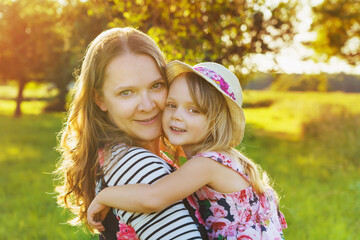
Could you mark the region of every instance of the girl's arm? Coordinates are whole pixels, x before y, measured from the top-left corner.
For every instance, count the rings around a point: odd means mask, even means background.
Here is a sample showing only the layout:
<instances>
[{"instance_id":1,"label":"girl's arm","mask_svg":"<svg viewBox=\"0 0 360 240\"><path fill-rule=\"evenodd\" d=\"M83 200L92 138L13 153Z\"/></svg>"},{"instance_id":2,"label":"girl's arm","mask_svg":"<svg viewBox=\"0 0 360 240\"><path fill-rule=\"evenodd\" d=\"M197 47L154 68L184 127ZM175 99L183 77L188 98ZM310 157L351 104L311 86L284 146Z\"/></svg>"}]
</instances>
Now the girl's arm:
<instances>
[{"instance_id":1,"label":"girl's arm","mask_svg":"<svg viewBox=\"0 0 360 240\"><path fill-rule=\"evenodd\" d=\"M98 194L94 200L98 204L108 206L127 211L149 213L159 211L177 201L184 199L205 185L210 184L215 173L215 170L217 163L212 160L202 157L198 157L188 161L176 171L164 177L151 185L145 184L134 184L109 187L104 189ZM90 214L94 214L91 211Z\"/></svg>"}]
</instances>

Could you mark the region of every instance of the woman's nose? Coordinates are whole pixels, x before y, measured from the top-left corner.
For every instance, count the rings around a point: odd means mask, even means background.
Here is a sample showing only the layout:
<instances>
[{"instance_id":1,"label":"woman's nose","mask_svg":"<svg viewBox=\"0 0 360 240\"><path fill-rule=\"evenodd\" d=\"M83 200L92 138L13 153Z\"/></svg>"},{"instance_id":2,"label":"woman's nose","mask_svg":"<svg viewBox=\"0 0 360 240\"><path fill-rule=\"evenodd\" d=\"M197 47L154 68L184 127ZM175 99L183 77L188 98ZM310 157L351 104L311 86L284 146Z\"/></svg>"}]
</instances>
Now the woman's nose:
<instances>
[{"instance_id":1,"label":"woman's nose","mask_svg":"<svg viewBox=\"0 0 360 240\"><path fill-rule=\"evenodd\" d=\"M140 102L138 107L139 111L149 112L149 111L153 110L156 105L154 100L149 93L146 92L140 95Z\"/></svg>"}]
</instances>

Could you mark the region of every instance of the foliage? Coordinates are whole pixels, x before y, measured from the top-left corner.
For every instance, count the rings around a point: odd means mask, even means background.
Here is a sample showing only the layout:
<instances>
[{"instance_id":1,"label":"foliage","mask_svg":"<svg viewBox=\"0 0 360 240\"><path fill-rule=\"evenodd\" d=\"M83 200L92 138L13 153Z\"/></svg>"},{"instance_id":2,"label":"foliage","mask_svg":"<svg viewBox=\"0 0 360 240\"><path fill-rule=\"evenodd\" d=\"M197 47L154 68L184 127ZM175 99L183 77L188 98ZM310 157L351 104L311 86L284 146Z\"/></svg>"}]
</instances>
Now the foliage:
<instances>
[{"instance_id":1,"label":"foliage","mask_svg":"<svg viewBox=\"0 0 360 240\"><path fill-rule=\"evenodd\" d=\"M360 107L356 103L360 101L360 95L356 93L330 92L332 93L312 92L290 92L268 91L256 91L248 90L244 92L244 105L256 106L257 104L265 102L271 102L272 104L267 107L251 108L245 108L246 121L251 124L264 131L279 135L282 137L288 138L296 140L300 139L304 133L304 124L310 124L310 122L318 122L318 116L325 115L328 108L323 106L331 105L335 110L338 109L345 108L349 115L360 115ZM335 118L340 118L341 115L337 114Z\"/></svg>"},{"instance_id":2,"label":"foliage","mask_svg":"<svg viewBox=\"0 0 360 240\"><path fill-rule=\"evenodd\" d=\"M35 0L30 2L22 0L16 1L4 1L0 2L0 71L0 80L14 80L18 82L19 88L17 99L17 107L15 111L15 116L21 116L21 111L20 106L23 99L23 90L27 82L32 81L45 81L46 77L46 70L52 63L50 60L53 53L53 49L59 48L60 36L56 33L57 13L56 11L58 6L57 1L47 0Z\"/></svg>"},{"instance_id":3,"label":"foliage","mask_svg":"<svg viewBox=\"0 0 360 240\"><path fill-rule=\"evenodd\" d=\"M323 74L314 75L296 74L292 74L288 75L282 74L275 78L275 79L271 86L271 89L276 90L287 91L319 91L323 92L328 90L327 81L327 77Z\"/></svg>"},{"instance_id":4,"label":"foliage","mask_svg":"<svg viewBox=\"0 0 360 240\"><path fill-rule=\"evenodd\" d=\"M240 76L242 71L248 67L242 63L244 58L250 54L256 53L277 52L282 43L290 43L295 33L293 26L295 22L296 1L281 1L274 3L262 1L238 0L234 1L212 0L189 1L151 0L134 0L128 1L120 0L98 1L67 0L63 1L49 0L5 0L0 3L0 80L16 80L19 84L16 113L18 117L21 113L20 105L23 99L22 93L27 82L34 81L43 81L52 82L59 89L58 96L45 110L50 111L64 110L66 95L68 91L68 86L74 78L73 73L75 69L79 67L81 58L89 42L102 31L109 27L122 26L134 26L153 37L167 56L168 60L181 59L192 64L201 61L212 61L219 62L229 67Z\"/></svg>"},{"instance_id":5,"label":"foliage","mask_svg":"<svg viewBox=\"0 0 360 240\"><path fill-rule=\"evenodd\" d=\"M45 111L64 111L66 103L66 96L69 90L69 84L73 81L77 71L80 67L82 57L87 46L96 36L106 28L107 20L105 16L90 14L90 8L94 6L90 2L77 0L67 0L60 9L59 18L57 25L58 32L62 37L62 46L54 52L52 62L47 71L49 73L47 80L53 83L59 90L58 97L45 108Z\"/></svg>"},{"instance_id":6,"label":"foliage","mask_svg":"<svg viewBox=\"0 0 360 240\"><path fill-rule=\"evenodd\" d=\"M328 85L329 91L335 91L354 92L360 92L360 76L358 75L350 75L343 73L339 73L341 74L337 74L327 75L328 81Z\"/></svg>"},{"instance_id":7,"label":"foliage","mask_svg":"<svg viewBox=\"0 0 360 240\"><path fill-rule=\"evenodd\" d=\"M343 73L333 74L313 74L309 75L287 74L254 73L248 77L248 83L242 87L245 89L259 90L270 89L285 91L289 90L292 91L321 91L319 92L327 91L332 92L330 91L356 92L360 92L360 75L352 75Z\"/></svg>"},{"instance_id":8,"label":"foliage","mask_svg":"<svg viewBox=\"0 0 360 240\"><path fill-rule=\"evenodd\" d=\"M305 138L325 144L330 149L326 152L329 156L328 164L324 168L328 167L345 168L351 167L353 166L360 167L360 163L359 159L360 153L360 114L352 114L347 110L345 106L337 105L322 105L313 115L310 119L303 123L302 127ZM338 131L332 131L335 127Z\"/></svg>"},{"instance_id":9,"label":"foliage","mask_svg":"<svg viewBox=\"0 0 360 240\"><path fill-rule=\"evenodd\" d=\"M259 72L253 72L250 74L248 74L246 84L243 84L243 89L247 89L260 90L268 88L272 83L274 79L274 75L269 73Z\"/></svg>"},{"instance_id":10,"label":"foliage","mask_svg":"<svg viewBox=\"0 0 360 240\"><path fill-rule=\"evenodd\" d=\"M133 26L148 34L154 38L169 60L180 59L192 64L202 61L211 61L218 62L230 67L239 77L244 69L248 68L243 63L244 58L250 54L255 53L278 52L281 43L290 43L294 35L293 25L296 21L295 14L297 1L277 1L279 2L240 0L231 1L217 0L204 0L194 1L182 0L178 1L162 0L131 0L127 1L109 0L102 10L111 20L109 26Z\"/></svg>"},{"instance_id":11,"label":"foliage","mask_svg":"<svg viewBox=\"0 0 360 240\"><path fill-rule=\"evenodd\" d=\"M313 7L314 15L311 30L317 32L317 37L314 42L308 43L320 56L318 56L319 60L325 58L329 59L334 56L343 58L351 64L355 65L359 63L360 59L360 23L359 19L360 13L360 1L356 0L325 0L317 6Z\"/></svg>"},{"instance_id":12,"label":"foliage","mask_svg":"<svg viewBox=\"0 0 360 240\"><path fill-rule=\"evenodd\" d=\"M32 1L24 0L16 0L12 1L0 1L0 80L14 80L18 82L19 88L16 112L17 117L21 114L20 105L23 99L23 90L29 81L52 82L59 90L59 94L57 100L46 110L64 110L68 84L73 80L73 75L74 69L80 65L80 60L87 45L91 40L105 28L106 22L104 17L94 16L88 18L87 14L90 3L78 0L64 1L62 4L55 0L36 0Z\"/></svg>"}]
</instances>

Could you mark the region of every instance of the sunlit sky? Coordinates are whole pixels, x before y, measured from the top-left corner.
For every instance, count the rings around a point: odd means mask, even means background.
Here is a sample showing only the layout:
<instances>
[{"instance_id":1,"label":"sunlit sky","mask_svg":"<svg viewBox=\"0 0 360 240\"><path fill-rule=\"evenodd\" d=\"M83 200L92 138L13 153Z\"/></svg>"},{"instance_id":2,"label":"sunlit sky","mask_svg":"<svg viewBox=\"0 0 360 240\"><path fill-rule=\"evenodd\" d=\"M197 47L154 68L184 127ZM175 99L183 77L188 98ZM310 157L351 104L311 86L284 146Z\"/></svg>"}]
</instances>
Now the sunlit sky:
<instances>
[{"instance_id":1,"label":"sunlit sky","mask_svg":"<svg viewBox=\"0 0 360 240\"><path fill-rule=\"evenodd\" d=\"M275 57L277 64L276 68L279 72L292 73L308 73L306 74L323 72L332 73L336 73L343 72L351 74L360 74L360 64L356 67L348 65L347 62L333 56L328 63L316 63L312 60L302 60L302 58L311 56L314 54L313 50L307 48L300 43L304 41L312 40L316 37L316 33L311 33L309 30L312 22L311 11L311 5L317 5L324 0L301 0L300 2L303 6L302 10L298 12L298 17L301 21L299 25L296 26L299 33L295 38L293 44L290 46L281 50L280 55ZM248 60L248 64L255 64L259 70L265 72L275 66L274 57L270 54L259 54L252 57L252 60Z\"/></svg>"}]
</instances>

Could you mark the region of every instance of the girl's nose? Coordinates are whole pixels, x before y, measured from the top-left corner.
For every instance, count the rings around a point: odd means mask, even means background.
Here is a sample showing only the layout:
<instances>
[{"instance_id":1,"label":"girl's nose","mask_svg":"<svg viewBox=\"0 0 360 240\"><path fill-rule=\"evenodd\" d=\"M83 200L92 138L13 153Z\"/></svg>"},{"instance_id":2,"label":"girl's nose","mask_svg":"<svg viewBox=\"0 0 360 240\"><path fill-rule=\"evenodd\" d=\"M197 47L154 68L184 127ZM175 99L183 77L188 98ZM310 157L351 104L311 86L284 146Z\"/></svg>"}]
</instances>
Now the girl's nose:
<instances>
[{"instance_id":1,"label":"girl's nose","mask_svg":"<svg viewBox=\"0 0 360 240\"><path fill-rule=\"evenodd\" d=\"M140 102L138 106L138 110L140 111L149 112L154 109L154 108L156 105L150 94L147 92L146 92L140 95Z\"/></svg>"},{"instance_id":2,"label":"girl's nose","mask_svg":"<svg viewBox=\"0 0 360 240\"><path fill-rule=\"evenodd\" d=\"M178 106L175 110L174 108L174 111L173 111L171 116L173 120L182 121L182 117L181 110Z\"/></svg>"}]
</instances>

